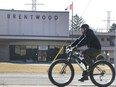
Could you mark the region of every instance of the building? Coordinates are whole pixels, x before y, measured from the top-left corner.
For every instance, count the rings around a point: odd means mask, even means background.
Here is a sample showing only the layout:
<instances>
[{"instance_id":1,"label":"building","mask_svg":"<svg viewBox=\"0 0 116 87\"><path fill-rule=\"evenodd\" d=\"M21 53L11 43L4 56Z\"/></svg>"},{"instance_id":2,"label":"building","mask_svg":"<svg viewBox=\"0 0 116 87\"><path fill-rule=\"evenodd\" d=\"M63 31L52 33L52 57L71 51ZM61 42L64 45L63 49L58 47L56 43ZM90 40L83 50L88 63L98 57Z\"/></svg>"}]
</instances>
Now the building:
<instances>
[{"instance_id":1,"label":"building","mask_svg":"<svg viewBox=\"0 0 116 87\"><path fill-rule=\"evenodd\" d=\"M69 35L69 12L62 12L58 11L56 12L50 11L52 12L44 11L28 11L10 10L0 10L0 61L4 61L19 60L34 60L43 61L47 61L52 60L49 58L53 58L54 52L60 48L64 41L64 40L68 39Z\"/></svg>"},{"instance_id":2,"label":"building","mask_svg":"<svg viewBox=\"0 0 116 87\"><path fill-rule=\"evenodd\" d=\"M65 47L72 42L72 36L69 31L69 12L61 11L62 12L58 11L30 11L10 10L2 10L1 8L0 13L0 61L34 61L45 62L52 61L59 50L63 45L64 49ZM102 47L102 52L107 60L109 61L113 61L114 57L114 41L113 43L114 37L114 33L100 33L96 32L97 35L101 42L103 49ZM78 32L74 32L73 39L74 40L81 34ZM61 54L60 55L61 58L65 58L65 50L63 50ZM86 49L85 48L85 47L80 48L80 50Z\"/></svg>"}]
</instances>

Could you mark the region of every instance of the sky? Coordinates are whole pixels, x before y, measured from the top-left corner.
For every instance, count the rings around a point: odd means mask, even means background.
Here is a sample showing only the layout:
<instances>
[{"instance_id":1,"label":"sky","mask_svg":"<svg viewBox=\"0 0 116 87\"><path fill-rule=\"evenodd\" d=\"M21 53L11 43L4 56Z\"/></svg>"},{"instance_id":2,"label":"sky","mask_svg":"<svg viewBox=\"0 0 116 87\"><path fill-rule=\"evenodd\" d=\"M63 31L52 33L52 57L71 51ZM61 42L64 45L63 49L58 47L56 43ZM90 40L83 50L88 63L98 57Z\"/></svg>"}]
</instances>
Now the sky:
<instances>
[{"instance_id":1,"label":"sky","mask_svg":"<svg viewBox=\"0 0 116 87\"><path fill-rule=\"evenodd\" d=\"M107 11L111 11L111 20L114 20L110 22L112 26L112 23L116 23L116 7L115 3L116 5L116 0L37 0L36 3L39 4L37 3L41 4L45 4L43 5L37 5L37 11L65 11L65 7L66 9L73 1L73 15L77 14L78 15L82 17L85 21L88 24L92 27L97 29L98 28L106 28L106 26L107 22L103 20L107 20ZM24 5L27 4L31 4L32 2L32 0L0 0L0 9L6 9L23 10L31 10L32 6L30 5ZM71 10L68 10L70 14L70 19L71 17L71 12L72 14Z\"/></svg>"}]
</instances>

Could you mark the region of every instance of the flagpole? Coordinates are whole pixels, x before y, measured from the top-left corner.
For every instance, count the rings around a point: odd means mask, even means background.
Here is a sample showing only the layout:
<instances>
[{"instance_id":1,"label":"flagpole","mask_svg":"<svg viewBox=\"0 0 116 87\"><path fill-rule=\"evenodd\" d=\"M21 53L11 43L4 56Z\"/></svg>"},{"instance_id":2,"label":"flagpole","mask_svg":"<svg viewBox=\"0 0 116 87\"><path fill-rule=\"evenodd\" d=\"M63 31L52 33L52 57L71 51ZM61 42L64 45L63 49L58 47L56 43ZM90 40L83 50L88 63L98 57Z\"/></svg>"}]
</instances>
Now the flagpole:
<instances>
[{"instance_id":1,"label":"flagpole","mask_svg":"<svg viewBox=\"0 0 116 87\"><path fill-rule=\"evenodd\" d=\"M72 3L72 42L73 40L73 1Z\"/></svg>"},{"instance_id":2,"label":"flagpole","mask_svg":"<svg viewBox=\"0 0 116 87\"><path fill-rule=\"evenodd\" d=\"M74 31L73 26L73 2L66 8L65 9L66 11L69 7L71 11L72 9L72 15L71 13L72 17L72 22L71 26L72 30L71 29L72 37L72 42L73 40L73 29Z\"/></svg>"}]
</instances>

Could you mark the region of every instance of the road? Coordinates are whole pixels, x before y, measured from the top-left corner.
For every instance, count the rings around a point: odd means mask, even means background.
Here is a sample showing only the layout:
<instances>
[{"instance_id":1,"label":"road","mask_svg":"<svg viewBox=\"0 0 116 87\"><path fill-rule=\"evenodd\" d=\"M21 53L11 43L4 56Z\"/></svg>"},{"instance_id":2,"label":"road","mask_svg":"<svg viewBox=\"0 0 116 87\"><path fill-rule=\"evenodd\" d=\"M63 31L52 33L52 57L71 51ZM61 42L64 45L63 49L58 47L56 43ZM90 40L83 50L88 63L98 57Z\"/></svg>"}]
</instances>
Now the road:
<instances>
[{"instance_id":1,"label":"road","mask_svg":"<svg viewBox=\"0 0 116 87\"><path fill-rule=\"evenodd\" d=\"M36 73L0 73L0 85L1 85L0 87L6 87L4 86L11 87L9 86L13 87L14 84L14 87L18 86L16 87L20 87L23 86L21 87L28 85L28 87L32 86L35 87L57 87L55 86L49 81L48 76L49 75L45 74L40 73L42 74L38 73L40 74ZM79 82L78 79L82 77L79 75L75 75L75 77L71 83L72 84L70 84L66 87L77 87L75 86L81 87L85 87L83 86L90 87L95 87L93 83L89 80L85 82ZM116 81L114 81L112 85L109 87L115 87L116 85Z\"/></svg>"}]
</instances>

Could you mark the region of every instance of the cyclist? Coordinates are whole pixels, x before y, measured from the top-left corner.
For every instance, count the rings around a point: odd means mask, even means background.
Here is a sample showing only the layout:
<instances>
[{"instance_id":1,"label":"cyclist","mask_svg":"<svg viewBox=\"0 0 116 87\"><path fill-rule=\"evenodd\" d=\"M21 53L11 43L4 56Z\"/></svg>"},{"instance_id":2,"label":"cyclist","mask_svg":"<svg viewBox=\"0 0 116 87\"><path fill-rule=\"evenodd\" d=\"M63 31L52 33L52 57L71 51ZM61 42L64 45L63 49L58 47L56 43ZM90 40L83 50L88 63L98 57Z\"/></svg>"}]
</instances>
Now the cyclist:
<instances>
[{"instance_id":1,"label":"cyclist","mask_svg":"<svg viewBox=\"0 0 116 87\"><path fill-rule=\"evenodd\" d=\"M78 38L70 45L68 46L71 47L81 47L85 45L87 45L88 49L84 50L82 53L84 56L84 60L81 61L85 64L86 67L86 69L88 64L90 69L94 63L92 60L96 60L95 59L98 54L100 54L101 50L101 45L98 39L94 33L93 30L89 29L89 25L87 24L83 24L80 29L82 33L82 35ZM88 80L88 75L87 71L83 71L82 76L81 80L80 78L79 81L84 82L86 80Z\"/></svg>"}]
</instances>

